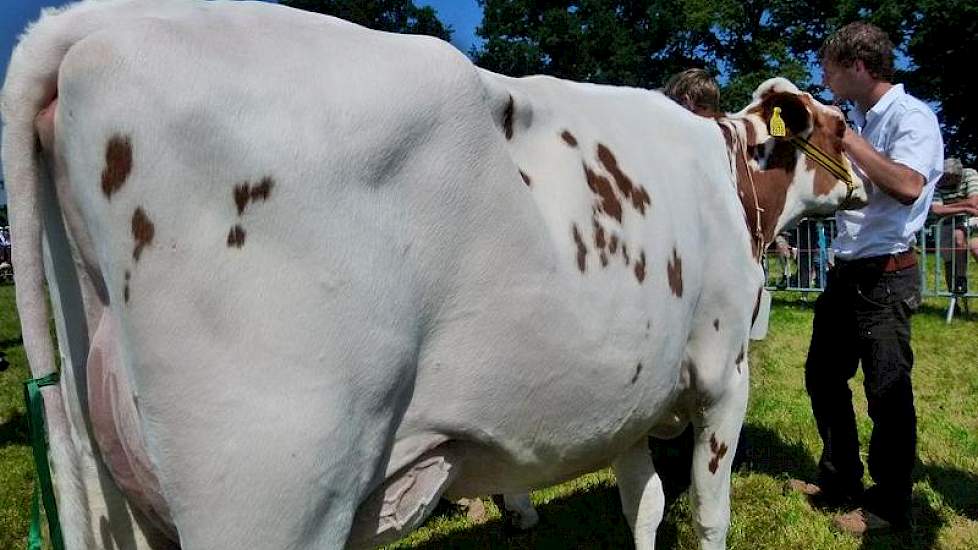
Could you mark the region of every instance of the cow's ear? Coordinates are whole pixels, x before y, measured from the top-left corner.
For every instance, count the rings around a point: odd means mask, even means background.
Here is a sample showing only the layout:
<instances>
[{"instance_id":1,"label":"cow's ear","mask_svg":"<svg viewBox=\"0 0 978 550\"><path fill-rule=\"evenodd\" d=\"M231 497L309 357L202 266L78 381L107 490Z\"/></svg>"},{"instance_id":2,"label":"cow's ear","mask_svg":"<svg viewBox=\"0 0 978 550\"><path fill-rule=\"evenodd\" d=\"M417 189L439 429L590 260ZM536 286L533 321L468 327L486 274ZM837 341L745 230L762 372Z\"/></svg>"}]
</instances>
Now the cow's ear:
<instances>
[{"instance_id":1,"label":"cow's ear","mask_svg":"<svg viewBox=\"0 0 978 550\"><path fill-rule=\"evenodd\" d=\"M813 126L813 117L801 94L786 92L778 92L767 95L761 105L761 115L769 132L780 138L777 133L771 132L772 126L778 126L778 118L782 122L785 130L786 137L807 133Z\"/></svg>"}]
</instances>

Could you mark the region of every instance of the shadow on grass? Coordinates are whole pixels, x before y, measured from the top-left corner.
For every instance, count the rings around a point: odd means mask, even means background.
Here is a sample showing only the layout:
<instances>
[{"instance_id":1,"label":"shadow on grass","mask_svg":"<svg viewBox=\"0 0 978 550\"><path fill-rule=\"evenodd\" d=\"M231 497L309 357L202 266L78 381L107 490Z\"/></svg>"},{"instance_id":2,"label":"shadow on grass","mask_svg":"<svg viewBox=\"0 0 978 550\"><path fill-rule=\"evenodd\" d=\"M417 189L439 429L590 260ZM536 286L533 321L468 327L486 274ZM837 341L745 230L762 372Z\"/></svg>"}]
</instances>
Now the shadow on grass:
<instances>
[{"instance_id":1,"label":"shadow on grass","mask_svg":"<svg viewBox=\"0 0 978 550\"><path fill-rule=\"evenodd\" d=\"M16 413L0 425L0 447L11 445L28 445L28 432L26 416L22 413Z\"/></svg>"},{"instance_id":2,"label":"shadow on grass","mask_svg":"<svg viewBox=\"0 0 978 550\"><path fill-rule=\"evenodd\" d=\"M617 489L613 487L601 486L584 493L578 493L551 501L538 507L541 522L528 532L515 532L507 528L501 518L430 540L415 548L430 550L447 548L458 549L494 549L498 548L521 549L610 548L627 548L632 546L632 537L622 514ZM676 529L668 520L663 522L657 536L658 548L671 548L676 546ZM445 505L444 500L432 516L457 514L452 505Z\"/></svg>"},{"instance_id":3,"label":"shadow on grass","mask_svg":"<svg viewBox=\"0 0 978 550\"><path fill-rule=\"evenodd\" d=\"M11 338L0 340L0 351L9 349L10 348L23 345L23 341L21 337L17 337L15 338Z\"/></svg>"},{"instance_id":4,"label":"shadow on grass","mask_svg":"<svg viewBox=\"0 0 978 550\"><path fill-rule=\"evenodd\" d=\"M978 474L937 464L918 464L916 470L916 477L926 480L934 491L941 495L945 504L954 510L957 514L967 518L972 521L978 521Z\"/></svg>"},{"instance_id":5,"label":"shadow on grass","mask_svg":"<svg viewBox=\"0 0 978 550\"><path fill-rule=\"evenodd\" d=\"M775 478L795 478L813 482L817 474L817 464L805 446L800 443L788 443L775 431L768 428L750 423L745 423L742 429L740 439L734 461L734 470L765 474Z\"/></svg>"},{"instance_id":6,"label":"shadow on grass","mask_svg":"<svg viewBox=\"0 0 978 550\"><path fill-rule=\"evenodd\" d=\"M762 473L776 478L781 477L796 478L811 481L817 476L817 463L802 444L785 442L779 434L765 427L745 423L735 459L735 469L744 472ZM932 489L942 495L944 503L959 515L978 522L978 475L965 471L940 465L926 465L918 463L914 477L927 481ZM925 549L935 548L939 531L944 525L945 521L936 509L923 496L915 496L912 503L915 526L911 532L870 535L864 538L861 548L868 550Z\"/></svg>"}]
</instances>

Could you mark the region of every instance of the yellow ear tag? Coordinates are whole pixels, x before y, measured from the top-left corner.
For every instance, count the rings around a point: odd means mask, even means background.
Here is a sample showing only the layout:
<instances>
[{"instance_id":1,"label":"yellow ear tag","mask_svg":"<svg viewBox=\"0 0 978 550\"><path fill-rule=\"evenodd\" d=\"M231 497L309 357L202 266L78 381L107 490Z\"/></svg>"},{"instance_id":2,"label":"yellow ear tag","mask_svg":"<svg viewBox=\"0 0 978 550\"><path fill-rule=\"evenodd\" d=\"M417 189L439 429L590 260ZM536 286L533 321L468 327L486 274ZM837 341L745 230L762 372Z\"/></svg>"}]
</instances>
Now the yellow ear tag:
<instances>
[{"instance_id":1,"label":"yellow ear tag","mask_svg":"<svg viewBox=\"0 0 978 550\"><path fill-rule=\"evenodd\" d=\"M786 130L784 122L780 116L781 108L779 107L774 107L770 122L769 132L772 137L786 137Z\"/></svg>"}]
</instances>

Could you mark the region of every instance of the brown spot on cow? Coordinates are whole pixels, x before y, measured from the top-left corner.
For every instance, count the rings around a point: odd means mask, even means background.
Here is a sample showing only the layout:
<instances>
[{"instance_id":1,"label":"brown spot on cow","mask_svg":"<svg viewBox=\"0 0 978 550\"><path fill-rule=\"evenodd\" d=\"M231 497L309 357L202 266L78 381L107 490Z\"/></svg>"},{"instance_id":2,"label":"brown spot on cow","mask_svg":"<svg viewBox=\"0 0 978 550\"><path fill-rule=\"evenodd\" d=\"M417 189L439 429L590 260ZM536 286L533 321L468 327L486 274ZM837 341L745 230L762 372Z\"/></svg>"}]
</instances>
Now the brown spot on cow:
<instances>
[{"instance_id":1,"label":"brown spot on cow","mask_svg":"<svg viewBox=\"0 0 978 550\"><path fill-rule=\"evenodd\" d=\"M124 299L125 303L129 303L130 294L130 290L129 283L131 278L131 274L129 270L126 270L124 274L125 281L124 290Z\"/></svg>"},{"instance_id":2,"label":"brown spot on cow","mask_svg":"<svg viewBox=\"0 0 978 550\"><path fill-rule=\"evenodd\" d=\"M712 433L710 441L710 446L713 456L709 463L709 469L711 474L715 474L719 466L719 461L726 455L728 448L725 443L718 443L715 433Z\"/></svg>"},{"instance_id":3,"label":"brown spot on cow","mask_svg":"<svg viewBox=\"0 0 978 550\"><path fill-rule=\"evenodd\" d=\"M258 184L251 188L250 197L253 203L259 200L263 202L267 200L274 185L274 181L269 177L265 176Z\"/></svg>"},{"instance_id":4,"label":"brown spot on cow","mask_svg":"<svg viewBox=\"0 0 978 550\"><path fill-rule=\"evenodd\" d=\"M718 318L715 318L713 324L714 327L716 331L719 331L720 327L720 322Z\"/></svg>"},{"instance_id":5,"label":"brown spot on cow","mask_svg":"<svg viewBox=\"0 0 978 550\"><path fill-rule=\"evenodd\" d=\"M746 347L742 345L739 353L735 361L738 373L742 373L742 364L744 360L746 351Z\"/></svg>"},{"instance_id":6,"label":"brown spot on cow","mask_svg":"<svg viewBox=\"0 0 978 550\"><path fill-rule=\"evenodd\" d=\"M674 246L672 258L667 262L667 273L669 286L675 296L682 297L683 291L682 264L681 260L675 247Z\"/></svg>"},{"instance_id":7,"label":"brown spot on cow","mask_svg":"<svg viewBox=\"0 0 978 550\"><path fill-rule=\"evenodd\" d=\"M602 267L606 267L607 266L609 261L606 252L602 250L599 256Z\"/></svg>"},{"instance_id":8,"label":"brown spot on cow","mask_svg":"<svg viewBox=\"0 0 978 550\"><path fill-rule=\"evenodd\" d=\"M586 258L587 250L580 233L576 224L572 224L572 229L573 237L577 247L577 262L579 269L582 273L586 271Z\"/></svg>"},{"instance_id":9,"label":"brown spot on cow","mask_svg":"<svg viewBox=\"0 0 978 550\"><path fill-rule=\"evenodd\" d=\"M577 147L578 143L574 135L567 130L565 130L561 133L561 137L566 144L572 147Z\"/></svg>"},{"instance_id":10,"label":"brown spot on cow","mask_svg":"<svg viewBox=\"0 0 978 550\"><path fill-rule=\"evenodd\" d=\"M610 216L621 222L622 218L622 206L609 180L593 171L585 164L583 166L585 173L588 186L600 199L600 209Z\"/></svg>"},{"instance_id":11,"label":"brown spot on cow","mask_svg":"<svg viewBox=\"0 0 978 550\"><path fill-rule=\"evenodd\" d=\"M650 197L643 186L638 186L635 190L632 196L632 202L634 207L644 216L647 206L650 205Z\"/></svg>"},{"instance_id":12,"label":"brown spot on cow","mask_svg":"<svg viewBox=\"0 0 978 550\"><path fill-rule=\"evenodd\" d=\"M131 222L131 229L135 244L133 254L134 260L138 262L141 256L143 249L151 243L154 237L155 229L153 224L141 207L137 207L133 214Z\"/></svg>"},{"instance_id":13,"label":"brown spot on cow","mask_svg":"<svg viewBox=\"0 0 978 550\"><path fill-rule=\"evenodd\" d=\"M644 251L642 251L639 258L636 262L634 268L634 272L637 279L639 283L643 282L646 275L646 259Z\"/></svg>"},{"instance_id":14,"label":"brown spot on cow","mask_svg":"<svg viewBox=\"0 0 978 550\"><path fill-rule=\"evenodd\" d=\"M595 218L593 221L595 242L596 248L600 249L604 249L606 245L606 240L604 228L600 224Z\"/></svg>"},{"instance_id":15,"label":"brown spot on cow","mask_svg":"<svg viewBox=\"0 0 978 550\"><path fill-rule=\"evenodd\" d=\"M611 254L616 254L618 247L618 239L617 235L613 234L609 237L608 249Z\"/></svg>"},{"instance_id":16,"label":"brown spot on cow","mask_svg":"<svg viewBox=\"0 0 978 550\"><path fill-rule=\"evenodd\" d=\"M521 170L520 169L519 173L523 181L527 187L531 187L531 180L528 175Z\"/></svg>"},{"instance_id":17,"label":"brown spot on cow","mask_svg":"<svg viewBox=\"0 0 978 550\"><path fill-rule=\"evenodd\" d=\"M233 195L234 201L237 207L237 211L239 215L242 215L251 197L251 190L249 184L246 182L242 184L236 185L233 190Z\"/></svg>"},{"instance_id":18,"label":"brown spot on cow","mask_svg":"<svg viewBox=\"0 0 978 550\"><path fill-rule=\"evenodd\" d=\"M227 239L227 246L238 248L242 248L245 240L245 230L239 225L235 225L230 229Z\"/></svg>"},{"instance_id":19,"label":"brown spot on cow","mask_svg":"<svg viewBox=\"0 0 978 550\"><path fill-rule=\"evenodd\" d=\"M127 136L115 135L108 140L105 155L105 164L101 176L101 185L103 192L108 199L123 186L132 169L132 150L130 140Z\"/></svg>"},{"instance_id":20,"label":"brown spot on cow","mask_svg":"<svg viewBox=\"0 0 978 550\"><path fill-rule=\"evenodd\" d=\"M627 247L623 242L622 247L622 253L626 266L631 264L630 263L630 257L627 248Z\"/></svg>"},{"instance_id":21,"label":"brown spot on cow","mask_svg":"<svg viewBox=\"0 0 978 550\"><path fill-rule=\"evenodd\" d=\"M634 384L637 380L643 368L642 364L638 363L634 374L631 380L631 384Z\"/></svg>"},{"instance_id":22,"label":"brown spot on cow","mask_svg":"<svg viewBox=\"0 0 978 550\"><path fill-rule=\"evenodd\" d=\"M597 155L599 160L604 167L612 176L619 189L626 198L630 198L634 186L630 178L624 174L618 165L616 158L609 148L602 144L597 144Z\"/></svg>"},{"instance_id":23,"label":"brown spot on cow","mask_svg":"<svg viewBox=\"0 0 978 550\"><path fill-rule=\"evenodd\" d=\"M604 167L612 176L616 185L624 197L631 200L634 207L644 216L646 208L650 203L650 198L644 187L634 184L630 177L625 174L620 167L615 156L609 148L602 144L598 144L597 149L597 155L599 160Z\"/></svg>"},{"instance_id":24,"label":"brown spot on cow","mask_svg":"<svg viewBox=\"0 0 978 550\"><path fill-rule=\"evenodd\" d=\"M508 102L503 114L503 126L506 139L509 140L513 138L513 120L515 107L512 95L509 95Z\"/></svg>"}]
</instances>

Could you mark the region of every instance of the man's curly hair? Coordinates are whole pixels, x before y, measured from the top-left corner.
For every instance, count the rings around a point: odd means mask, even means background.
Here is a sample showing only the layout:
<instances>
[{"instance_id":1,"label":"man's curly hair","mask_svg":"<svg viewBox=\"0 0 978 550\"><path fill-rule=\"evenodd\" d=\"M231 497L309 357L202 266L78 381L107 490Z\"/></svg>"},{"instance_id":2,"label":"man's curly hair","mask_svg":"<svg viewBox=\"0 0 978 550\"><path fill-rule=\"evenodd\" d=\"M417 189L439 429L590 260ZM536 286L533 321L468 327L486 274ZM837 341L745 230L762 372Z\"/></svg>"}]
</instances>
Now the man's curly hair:
<instances>
[{"instance_id":1,"label":"man's curly hair","mask_svg":"<svg viewBox=\"0 0 978 550\"><path fill-rule=\"evenodd\" d=\"M894 45L884 31L872 24L861 22L855 22L844 26L827 38L817 54L822 61L830 61L842 67L849 68L858 60L863 62L868 72L877 80L886 81L892 80L894 73L893 53Z\"/></svg>"}]
</instances>

